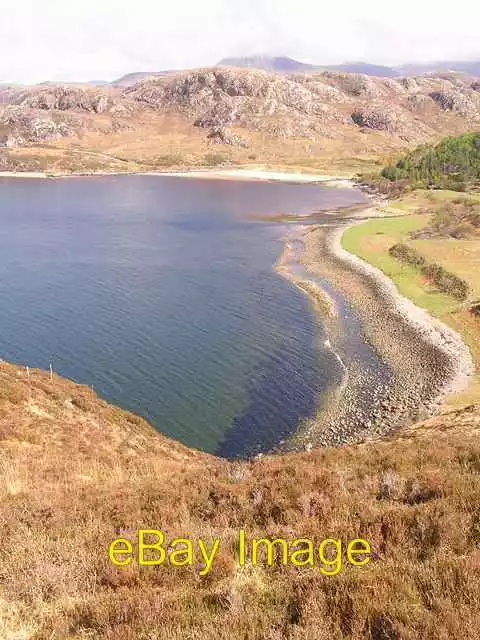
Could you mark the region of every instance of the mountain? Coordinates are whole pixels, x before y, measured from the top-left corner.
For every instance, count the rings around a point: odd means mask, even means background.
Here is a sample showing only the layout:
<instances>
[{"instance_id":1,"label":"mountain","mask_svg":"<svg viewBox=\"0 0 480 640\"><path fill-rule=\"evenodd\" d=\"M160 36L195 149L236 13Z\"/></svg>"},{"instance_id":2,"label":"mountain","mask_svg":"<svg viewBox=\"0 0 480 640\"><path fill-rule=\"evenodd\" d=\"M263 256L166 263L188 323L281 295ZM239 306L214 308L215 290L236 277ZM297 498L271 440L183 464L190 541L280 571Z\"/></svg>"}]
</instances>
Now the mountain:
<instances>
[{"instance_id":1,"label":"mountain","mask_svg":"<svg viewBox=\"0 0 480 640\"><path fill-rule=\"evenodd\" d=\"M249 57L232 57L223 59L216 65L222 67L253 68L262 69L269 72L288 73L294 73L303 72L310 73L318 71L335 71L349 73L362 73L368 75L382 77L393 77L398 75L393 69L389 67L361 62L354 62L337 65L314 65L300 62L294 59L287 57L251 56Z\"/></svg>"},{"instance_id":2,"label":"mountain","mask_svg":"<svg viewBox=\"0 0 480 640\"><path fill-rule=\"evenodd\" d=\"M37 84L40 86L57 86L59 85L71 87L83 87L108 86L110 83L106 81L100 80L84 81L86 82L76 81L64 81L60 82L47 80Z\"/></svg>"},{"instance_id":3,"label":"mountain","mask_svg":"<svg viewBox=\"0 0 480 640\"><path fill-rule=\"evenodd\" d=\"M362 62L351 62L338 65L332 65L321 67L322 70L335 71L347 73L356 73L365 74L370 76L383 77L395 77L399 75L393 68L386 66L373 64Z\"/></svg>"},{"instance_id":4,"label":"mountain","mask_svg":"<svg viewBox=\"0 0 480 640\"><path fill-rule=\"evenodd\" d=\"M290 74L295 73L312 73L324 71L332 71L342 73L354 73L383 78L393 78L403 76L414 76L437 72L454 71L462 72L474 76L480 76L480 61L474 62L460 62L456 61L444 62L437 62L425 64L407 64L394 67L359 61L348 62L336 65L317 65L301 62L287 56L274 56L256 55L258 56L226 57L219 61L216 66L222 67L260 69L272 73ZM129 73L114 81L110 84L119 87L129 87L145 79L167 75L178 72L166 70L162 71L142 72ZM89 84L100 85L104 82L93 82Z\"/></svg>"},{"instance_id":5,"label":"mountain","mask_svg":"<svg viewBox=\"0 0 480 640\"><path fill-rule=\"evenodd\" d=\"M252 56L246 57L228 57L221 60L216 66L223 67L254 68L272 72L291 73L298 72L310 72L318 70L317 66L300 62L288 57Z\"/></svg>"},{"instance_id":6,"label":"mountain","mask_svg":"<svg viewBox=\"0 0 480 640\"><path fill-rule=\"evenodd\" d=\"M480 128L480 84L473 77L457 72L403 78L375 77L364 74L329 71L274 73L254 68L213 67L182 71L162 72L131 84L136 78L124 79L125 85L91 86L41 85L0 88L0 145L9 149L31 148L32 162L27 164L28 154L0 154L0 167L27 167L31 170L84 170L110 162L120 163L139 162L143 166L197 166L206 162L278 162L283 159L311 165L311 158L340 158L342 154L357 158L397 150L409 145L435 141L446 134L457 135ZM55 154L39 154L33 150L36 144L47 144L56 146ZM63 153L69 155L58 164L56 158Z\"/></svg>"},{"instance_id":7,"label":"mountain","mask_svg":"<svg viewBox=\"0 0 480 640\"><path fill-rule=\"evenodd\" d=\"M424 64L407 64L394 68L398 75L407 76L412 76L445 71L456 71L465 73L472 76L480 76L480 61L463 62L461 61L443 61Z\"/></svg>"},{"instance_id":8,"label":"mountain","mask_svg":"<svg viewBox=\"0 0 480 640\"><path fill-rule=\"evenodd\" d=\"M131 86L149 77L155 77L165 75L171 73L170 71L159 71L155 72L135 72L129 73L115 80L111 84L114 86L122 87L126 87Z\"/></svg>"},{"instance_id":9,"label":"mountain","mask_svg":"<svg viewBox=\"0 0 480 640\"><path fill-rule=\"evenodd\" d=\"M257 68L272 72L291 73L299 72L336 71L346 73L359 73L371 76L382 77L416 76L431 73L450 71L462 72L472 76L480 76L480 61L445 61L417 64L413 63L393 67L358 61L344 63L336 65L316 65L303 63L288 57L251 56L247 57L234 57L222 59L216 66L225 66L245 68Z\"/></svg>"},{"instance_id":10,"label":"mountain","mask_svg":"<svg viewBox=\"0 0 480 640\"><path fill-rule=\"evenodd\" d=\"M195 126L210 131L224 127L238 126L246 131L260 131L278 138L296 137L313 140L323 137L331 138L353 129L386 133L411 140L444 132L463 121L467 130L480 124L480 92L471 77L449 79L435 76L402 79L380 78L332 71L307 74L279 74L251 68L231 68L217 67L182 72L146 80L124 90L123 97L137 104L163 111L173 111L187 119Z\"/></svg>"}]
</instances>

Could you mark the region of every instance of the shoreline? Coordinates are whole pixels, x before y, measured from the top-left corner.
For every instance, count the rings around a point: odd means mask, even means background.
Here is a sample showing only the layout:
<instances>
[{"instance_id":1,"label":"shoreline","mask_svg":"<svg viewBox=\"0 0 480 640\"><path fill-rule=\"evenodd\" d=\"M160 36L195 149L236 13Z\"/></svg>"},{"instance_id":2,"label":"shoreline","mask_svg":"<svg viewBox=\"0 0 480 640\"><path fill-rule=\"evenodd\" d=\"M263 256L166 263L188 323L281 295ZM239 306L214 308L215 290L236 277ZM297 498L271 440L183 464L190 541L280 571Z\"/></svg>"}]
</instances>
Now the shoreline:
<instances>
[{"instance_id":1,"label":"shoreline","mask_svg":"<svg viewBox=\"0 0 480 640\"><path fill-rule=\"evenodd\" d=\"M6 171L0 172L0 178L25 179L57 179L91 177L126 176L143 176L172 177L196 179L234 180L252 182L284 182L298 184L328 184L332 186L352 186L353 182L351 178L335 176L324 174L313 174L296 171L273 170L261 168L237 167L226 169L214 169L202 168L174 171L170 170L162 171L130 171L61 173L47 172L24 172Z\"/></svg>"},{"instance_id":2,"label":"shoreline","mask_svg":"<svg viewBox=\"0 0 480 640\"><path fill-rule=\"evenodd\" d=\"M419 419L440 413L445 398L466 388L475 372L470 351L461 336L400 293L394 283L380 270L345 250L340 242L345 230L367 218L371 205L347 221L340 216L323 224L299 227L296 240L303 244L302 254L295 257L289 239L274 269L305 293L313 304L314 312L326 328L330 346L347 372L340 386L323 394L316 414L299 426L298 432L279 451L309 448L313 445L334 446L383 437L400 428L409 426ZM380 361L393 372L391 379L385 380L362 367L346 346L349 336L341 333L343 321L329 292L317 281L327 279L332 288L347 300L360 321L363 342L370 344ZM352 278L352 297L348 297L348 287L342 287L346 274ZM306 273L298 275L291 268L293 255L294 265L302 265ZM317 233L318 243L311 240ZM374 316L380 312L381 322ZM373 304L375 312L368 310Z\"/></svg>"},{"instance_id":3,"label":"shoreline","mask_svg":"<svg viewBox=\"0 0 480 640\"><path fill-rule=\"evenodd\" d=\"M295 256L287 239L283 252L273 269L305 293L313 304L315 313L327 328L328 346L344 368L344 378L339 385L335 385L322 396L316 415L299 426L297 432L290 437L290 443L302 448L305 440L316 439L319 444L336 446L360 439L384 436L394 429L410 424L419 418L438 413L444 397L466 388L474 370L471 354L460 335L400 294L395 284L380 270L345 250L340 243L345 230L367 218L378 203L372 198L370 205L348 207L343 211L324 211L325 219L309 225L296 224L297 240L303 244L302 256ZM392 380L400 379L407 387L403 390L392 382L379 380L361 363L355 361L356 352L346 347L347 337L341 334L342 319L335 298L342 297L350 304L348 292L342 291L342 274L339 265L357 277L357 289L368 289L372 282L379 308L390 313L392 326L400 326L400 334L410 350L419 342L430 347L428 362L416 361L422 375L418 382L425 395L410 393L410 382L405 374L398 375L399 364L391 344L382 345L382 336L375 336L376 325L364 310L362 299L354 301L354 313L358 316L365 341L393 371ZM278 182L354 187L354 180L334 176L243 167L232 169L203 169L180 172L165 171L145 172L113 172L55 175L37 172L0 172L0 178L49 179L73 177L99 177L125 175L161 176L183 178ZM380 406L375 416L361 405L367 389L378 395ZM305 273L300 276L291 272L292 256L295 263L304 267ZM317 276L323 279L330 285L332 296L325 288L314 281ZM320 230L322 234L318 247L308 240ZM325 274L317 267L319 259L329 263ZM411 329L408 339L402 332L402 326ZM439 365L434 352L442 353L443 360ZM406 397L408 410L402 409ZM297 215L293 220L302 223ZM353 409L343 406L350 403ZM412 369L413 379L417 372ZM384 334L383 327L377 327Z\"/></svg>"},{"instance_id":4,"label":"shoreline","mask_svg":"<svg viewBox=\"0 0 480 640\"><path fill-rule=\"evenodd\" d=\"M356 223L339 228L337 233L332 237L332 251L337 257L346 261L359 271L375 278L385 298L389 298L399 312L420 334L422 338L443 351L451 361L454 366L450 380L446 380L434 403L440 406L444 397L464 390L468 385L475 370L473 359L469 349L459 334L438 319L432 316L424 309L416 305L409 299L401 294L394 282L378 268L344 249L341 243L341 239L345 231Z\"/></svg>"}]
</instances>

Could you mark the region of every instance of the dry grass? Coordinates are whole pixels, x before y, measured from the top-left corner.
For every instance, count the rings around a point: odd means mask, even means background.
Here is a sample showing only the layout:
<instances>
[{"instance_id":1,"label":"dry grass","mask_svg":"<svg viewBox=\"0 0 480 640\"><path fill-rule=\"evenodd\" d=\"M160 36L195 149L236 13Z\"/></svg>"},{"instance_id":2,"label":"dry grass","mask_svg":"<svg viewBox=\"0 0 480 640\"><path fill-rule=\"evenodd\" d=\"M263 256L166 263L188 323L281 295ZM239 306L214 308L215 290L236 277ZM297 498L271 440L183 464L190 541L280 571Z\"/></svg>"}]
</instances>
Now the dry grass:
<instances>
[{"instance_id":1,"label":"dry grass","mask_svg":"<svg viewBox=\"0 0 480 640\"><path fill-rule=\"evenodd\" d=\"M219 154L223 156L226 165L264 165L273 167L348 176L361 172L376 171L384 165L387 154L404 151L407 145L400 138L373 131L361 132L354 127L332 131L331 137L314 140L296 137L279 137L256 131L234 127L231 133L249 138L248 148L213 143L207 139L205 130L194 126L179 116L154 113L141 113L136 116L135 125L132 129L113 133L84 132L81 137L63 138L57 142L29 148L21 148L7 151L10 157L32 163L32 170L45 170L53 173L74 172L159 170L167 168L189 168L207 166L206 155Z\"/></svg>"},{"instance_id":2,"label":"dry grass","mask_svg":"<svg viewBox=\"0 0 480 640\"><path fill-rule=\"evenodd\" d=\"M235 638L271 640L365 638L374 640L478 638L480 631L480 444L480 409L467 409L428 421L386 441L231 464L187 449L154 432L141 420L96 398L90 390L35 370L28 379L24 370L4 363L0 367L0 388L5 390L0 401L0 523L2 544L0 554L0 636L6 640L69 638L144 639ZM317 569L238 567L232 558L238 529L245 528L250 536L307 536L320 540L331 535L347 540L360 535L372 543L376 556L366 568L346 568L336 577L323 577ZM222 546L211 573L201 578L195 568L113 568L107 559L108 544L119 535L128 535L140 527L163 529L167 534L209 538L220 535Z\"/></svg>"}]
</instances>

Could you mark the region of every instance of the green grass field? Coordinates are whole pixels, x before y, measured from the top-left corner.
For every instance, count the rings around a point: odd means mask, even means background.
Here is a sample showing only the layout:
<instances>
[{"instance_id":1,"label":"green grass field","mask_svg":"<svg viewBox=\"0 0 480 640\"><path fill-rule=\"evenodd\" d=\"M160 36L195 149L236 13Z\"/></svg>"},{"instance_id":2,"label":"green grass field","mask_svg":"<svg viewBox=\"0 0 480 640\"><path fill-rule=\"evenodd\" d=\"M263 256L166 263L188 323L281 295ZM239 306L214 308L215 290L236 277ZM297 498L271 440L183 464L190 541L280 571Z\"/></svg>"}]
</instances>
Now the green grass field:
<instances>
[{"instance_id":1,"label":"green grass field","mask_svg":"<svg viewBox=\"0 0 480 640\"><path fill-rule=\"evenodd\" d=\"M397 218L375 219L347 230L342 239L342 243L345 249L379 268L394 281L402 294L410 299L417 305L434 313L440 313L446 310L453 311L458 307L458 302L449 296L429 286L417 269L392 258L388 252L389 248L399 242L405 242L410 232L422 228L428 221L425 216L402 216Z\"/></svg>"},{"instance_id":2,"label":"green grass field","mask_svg":"<svg viewBox=\"0 0 480 640\"><path fill-rule=\"evenodd\" d=\"M467 305L435 289L415 267L404 264L392 258L388 252L391 246L399 242L411 244L430 260L440 264L450 271L463 278L468 282L472 291L472 298L479 295L480 287L478 276L480 261L480 240L454 240L443 238L412 240L409 234L426 226L429 221L429 215L414 213L421 207L425 207L425 197L434 209L435 203L444 202L460 195L453 192L434 192L433 198L429 192L413 193L400 201L395 201L385 209L383 213L405 212L395 217L372 219L364 223L349 228L342 237L342 244L345 249L380 269L395 283L401 294L413 301L416 305L426 310L461 334L465 342L470 348L478 371L480 367L480 323L468 310ZM467 390L449 400L449 406L460 406L480 401L480 377L478 374Z\"/></svg>"}]
</instances>

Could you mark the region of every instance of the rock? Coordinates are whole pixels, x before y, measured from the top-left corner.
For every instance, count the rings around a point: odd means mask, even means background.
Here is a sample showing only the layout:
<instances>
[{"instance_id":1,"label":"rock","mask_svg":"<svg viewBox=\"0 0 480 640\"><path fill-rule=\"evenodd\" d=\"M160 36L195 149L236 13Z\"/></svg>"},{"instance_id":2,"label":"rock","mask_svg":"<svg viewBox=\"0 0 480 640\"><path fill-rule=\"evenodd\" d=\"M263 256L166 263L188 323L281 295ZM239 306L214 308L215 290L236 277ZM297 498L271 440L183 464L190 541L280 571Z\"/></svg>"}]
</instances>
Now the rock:
<instances>
[{"instance_id":1,"label":"rock","mask_svg":"<svg viewBox=\"0 0 480 640\"><path fill-rule=\"evenodd\" d=\"M10 134L0 139L0 146L9 148L13 148L21 146L26 142L21 136L15 136Z\"/></svg>"},{"instance_id":2,"label":"rock","mask_svg":"<svg viewBox=\"0 0 480 640\"><path fill-rule=\"evenodd\" d=\"M93 103L92 102L93 110L97 113L102 113L107 110L107 109L109 105L109 100L107 96L105 95L100 95L95 99Z\"/></svg>"},{"instance_id":3,"label":"rock","mask_svg":"<svg viewBox=\"0 0 480 640\"><path fill-rule=\"evenodd\" d=\"M450 90L451 91L437 91L430 93L430 97L445 111L451 111L472 117L480 117L480 97L472 91L470 93Z\"/></svg>"},{"instance_id":4,"label":"rock","mask_svg":"<svg viewBox=\"0 0 480 640\"><path fill-rule=\"evenodd\" d=\"M470 311L474 316L479 317L480 317L480 301L477 301L473 303L470 308Z\"/></svg>"},{"instance_id":5,"label":"rock","mask_svg":"<svg viewBox=\"0 0 480 640\"><path fill-rule=\"evenodd\" d=\"M20 91L15 98L15 104L36 109L48 110L70 111L81 111L99 113L103 113L113 101L113 94L107 89L72 87L59 85L60 86L38 87Z\"/></svg>"},{"instance_id":6,"label":"rock","mask_svg":"<svg viewBox=\"0 0 480 640\"><path fill-rule=\"evenodd\" d=\"M209 133L207 137L211 142L236 146L244 147L248 147L248 142L244 137L233 134L228 130L224 128L216 128Z\"/></svg>"},{"instance_id":7,"label":"rock","mask_svg":"<svg viewBox=\"0 0 480 640\"><path fill-rule=\"evenodd\" d=\"M419 86L417 82L414 78L410 77L402 77L404 78L400 78L399 82L406 90L410 91L414 91L418 90Z\"/></svg>"},{"instance_id":8,"label":"rock","mask_svg":"<svg viewBox=\"0 0 480 640\"><path fill-rule=\"evenodd\" d=\"M435 102L431 96L419 93L417 93L412 95L407 98L407 108L408 108L414 111L424 111L427 109L435 106Z\"/></svg>"},{"instance_id":9,"label":"rock","mask_svg":"<svg viewBox=\"0 0 480 640\"><path fill-rule=\"evenodd\" d=\"M380 111L365 109L362 110L354 111L351 116L353 122L359 126L375 130L390 132L394 131L396 128L396 122L394 117L389 113L385 111Z\"/></svg>"}]
</instances>

